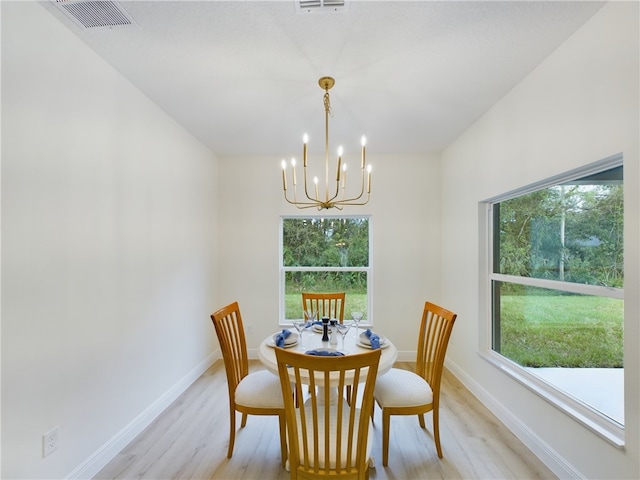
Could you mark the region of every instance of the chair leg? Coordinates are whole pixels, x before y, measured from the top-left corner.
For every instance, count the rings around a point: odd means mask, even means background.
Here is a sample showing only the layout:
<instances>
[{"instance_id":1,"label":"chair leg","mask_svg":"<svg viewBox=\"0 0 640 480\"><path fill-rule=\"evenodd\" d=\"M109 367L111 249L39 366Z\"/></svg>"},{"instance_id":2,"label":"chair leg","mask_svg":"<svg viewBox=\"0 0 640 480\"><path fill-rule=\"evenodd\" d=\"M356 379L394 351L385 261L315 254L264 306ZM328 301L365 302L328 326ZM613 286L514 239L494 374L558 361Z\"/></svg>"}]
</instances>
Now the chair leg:
<instances>
[{"instance_id":1,"label":"chair leg","mask_svg":"<svg viewBox=\"0 0 640 480\"><path fill-rule=\"evenodd\" d=\"M439 431L439 421L438 408L433 409L433 423L434 433L433 431L434 436L437 453L439 458L443 458L440 440Z\"/></svg>"},{"instance_id":2,"label":"chair leg","mask_svg":"<svg viewBox=\"0 0 640 480\"><path fill-rule=\"evenodd\" d=\"M421 428L425 429L426 427L424 416L424 414L418 414L419 423L421 427Z\"/></svg>"},{"instance_id":3,"label":"chair leg","mask_svg":"<svg viewBox=\"0 0 640 480\"><path fill-rule=\"evenodd\" d=\"M383 407L382 411L383 421L383 442L382 446L383 456L382 462L383 466L388 466L389 442L390 419L390 415Z\"/></svg>"},{"instance_id":4,"label":"chair leg","mask_svg":"<svg viewBox=\"0 0 640 480\"><path fill-rule=\"evenodd\" d=\"M286 419L284 411L283 413L279 414L279 428L280 432L281 454L281 459L282 467L285 467L288 455L288 449L286 439Z\"/></svg>"},{"instance_id":5,"label":"chair leg","mask_svg":"<svg viewBox=\"0 0 640 480\"><path fill-rule=\"evenodd\" d=\"M230 426L229 443L227 457L231 458L233 453L235 438L235 428L236 430L235 422L235 418L236 414L235 409L231 405L230 414Z\"/></svg>"},{"instance_id":6,"label":"chair leg","mask_svg":"<svg viewBox=\"0 0 640 480\"><path fill-rule=\"evenodd\" d=\"M246 425L248 415L246 413L242 413L241 427L245 427Z\"/></svg>"}]
</instances>

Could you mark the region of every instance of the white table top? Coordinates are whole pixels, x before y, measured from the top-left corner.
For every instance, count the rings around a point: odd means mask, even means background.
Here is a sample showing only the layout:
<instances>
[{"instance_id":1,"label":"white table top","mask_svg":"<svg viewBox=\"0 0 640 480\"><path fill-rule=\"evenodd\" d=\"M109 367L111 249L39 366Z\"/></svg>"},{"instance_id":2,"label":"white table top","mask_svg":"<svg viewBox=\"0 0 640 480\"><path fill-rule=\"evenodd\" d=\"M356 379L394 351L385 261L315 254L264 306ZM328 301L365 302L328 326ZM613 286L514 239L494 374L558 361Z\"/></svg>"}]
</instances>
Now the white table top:
<instances>
[{"instance_id":1,"label":"white table top","mask_svg":"<svg viewBox=\"0 0 640 480\"><path fill-rule=\"evenodd\" d=\"M342 339L338 334L338 341L337 345L330 345L329 342L322 342L322 333L315 332L313 329L308 329L303 334L303 347L300 346L300 341L296 346L289 347L295 351L300 352L316 349L333 349L342 351ZM273 335L279 332L274 332L261 342L258 351L259 358L266 367L277 376L278 372ZM390 340L386 337L384 348L381 348L381 355L378 370L378 375L381 375L390 370L397 359L398 354L397 349ZM345 348L343 352L347 355L368 352L369 348L359 345L355 336L355 329L353 326L345 338ZM292 326L289 330L296 333ZM362 333L364 331L361 327L358 332Z\"/></svg>"}]
</instances>

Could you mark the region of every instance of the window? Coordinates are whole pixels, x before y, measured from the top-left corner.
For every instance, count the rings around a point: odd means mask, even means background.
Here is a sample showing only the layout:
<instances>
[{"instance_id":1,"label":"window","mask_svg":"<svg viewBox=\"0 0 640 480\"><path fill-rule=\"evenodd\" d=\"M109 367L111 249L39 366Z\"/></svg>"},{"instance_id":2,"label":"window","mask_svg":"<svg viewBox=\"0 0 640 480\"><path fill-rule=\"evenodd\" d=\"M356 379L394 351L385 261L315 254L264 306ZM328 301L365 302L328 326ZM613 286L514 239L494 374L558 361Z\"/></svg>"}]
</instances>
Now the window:
<instances>
[{"instance_id":1,"label":"window","mask_svg":"<svg viewBox=\"0 0 640 480\"><path fill-rule=\"evenodd\" d=\"M280 318L283 323L302 316L302 308L301 295L302 291L317 292L346 291L345 316L356 310L364 312L363 322L371 322L370 309L371 264L370 259L370 219L366 217L286 217L281 219L280 288L281 295Z\"/></svg>"},{"instance_id":2,"label":"window","mask_svg":"<svg viewBox=\"0 0 640 480\"><path fill-rule=\"evenodd\" d=\"M544 381L538 383L545 397L564 398L563 407L575 402L584 408L585 417L601 417L602 424L624 425L623 408L623 291L624 281L623 258L623 166L619 156L488 202L489 239L487 296L491 319L490 349L508 361L502 363L517 372L516 377L524 372ZM573 406L565 409L576 411Z\"/></svg>"}]
</instances>

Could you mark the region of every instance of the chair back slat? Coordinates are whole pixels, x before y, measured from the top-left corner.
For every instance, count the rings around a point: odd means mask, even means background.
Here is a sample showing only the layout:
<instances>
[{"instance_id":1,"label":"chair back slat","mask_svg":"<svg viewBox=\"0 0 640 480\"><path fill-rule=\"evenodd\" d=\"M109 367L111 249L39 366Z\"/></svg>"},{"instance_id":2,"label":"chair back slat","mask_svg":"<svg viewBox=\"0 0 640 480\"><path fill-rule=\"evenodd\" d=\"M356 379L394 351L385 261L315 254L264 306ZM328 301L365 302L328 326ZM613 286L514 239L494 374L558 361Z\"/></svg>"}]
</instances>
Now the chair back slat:
<instances>
[{"instance_id":1,"label":"chair back slat","mask_svg":"<svg viewBox=\"0 0 640 480\"><path fill-rule=\"evenodd\" d=\"M302 300L303 310L312 310L318 312L318 319L327 316L333 319L337 319L342 324L344 320L344 314L345 292L320 293L302 292Z\"/></svg>"},{"instance_id":2,"label":"chair back slat","mask_svg":"<svg viewBox=\"0 0 640 480\"><path fill-rule=\"evenodd\" d=\"M238 303L234 302L213 313L211 316L217 335L222 353L224 363L227 376L227 381L230 392L235 392L235 389L242 379L248 374L249 368L248 356L245 335L240 311Z\"/></svg>"},{"instance_id":3,"label":"chair back slat","mask_svg":"<svg viewBox=\"0 0 640 480\"><path fill-rule=\"evenodd\" d=\"M291 470L303 478L327 477L366 478L370 448L371 413L373 406L373 394L381 350L373 350L367 353L337 357L319 357L277 348L276 357L285 406L289 444L289 461ZM351 405L345 401L348 390L351 395ZM296 408L296 398L305 400Z\"/></svg>"},{"instance_id":4,"label":"chair back slat","mask_svg":"<svg viewBox=\"0 0 640 480\"><path fill-rule=\"evenodd\" d=\"M440 384L446 351L454 323L457 317L456 314L432 303L426 302L424 307L418 341L417 357L416 362L416 373L424 378L434 390L434 402L438 402L439 394Z\"/></svg>"}]
</instances>

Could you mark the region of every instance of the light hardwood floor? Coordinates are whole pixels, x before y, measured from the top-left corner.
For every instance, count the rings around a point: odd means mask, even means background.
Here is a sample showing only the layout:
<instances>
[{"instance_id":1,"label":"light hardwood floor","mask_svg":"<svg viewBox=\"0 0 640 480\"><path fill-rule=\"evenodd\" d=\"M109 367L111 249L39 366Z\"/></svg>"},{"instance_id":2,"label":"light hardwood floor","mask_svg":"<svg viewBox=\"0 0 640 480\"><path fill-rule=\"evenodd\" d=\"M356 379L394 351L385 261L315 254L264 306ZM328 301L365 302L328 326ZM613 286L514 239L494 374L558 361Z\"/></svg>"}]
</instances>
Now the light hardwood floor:
<instances>
[{"instance_id":1,"label":"light hardwood floor","mask_svg":"<svg viewBox=\"0 0 640 480\"><path fill-rule=\"evenodd\" d=\"M257 479L289 479L289 473L280 466L280 456L277 417L249 416L246 427L239 429L239 415L234 453L231 459L226 458L228 442L228 400L225 374L222 361L218 361L97 475L95 479ZM370 479L552 479L557 477L544 465L449 373L445 370L441 400L441 437L444 459L437 458L431 431L431 413L426 416L427 430L420 429L417 417L396 416L391 419L389 466L384 468L381 463L381 411L376 407L373 454L376 466L370 472ZM412 363L400 362L396 366L412 370ZM262 368L258 360L251 363L252 371Z\"/></svg>"}]
</instances>

